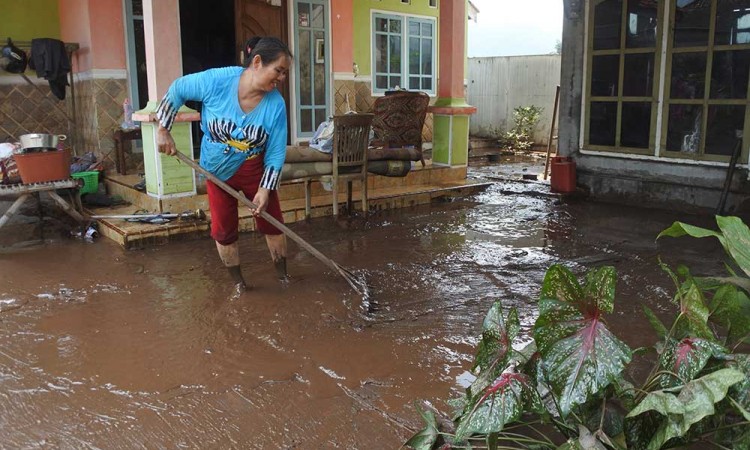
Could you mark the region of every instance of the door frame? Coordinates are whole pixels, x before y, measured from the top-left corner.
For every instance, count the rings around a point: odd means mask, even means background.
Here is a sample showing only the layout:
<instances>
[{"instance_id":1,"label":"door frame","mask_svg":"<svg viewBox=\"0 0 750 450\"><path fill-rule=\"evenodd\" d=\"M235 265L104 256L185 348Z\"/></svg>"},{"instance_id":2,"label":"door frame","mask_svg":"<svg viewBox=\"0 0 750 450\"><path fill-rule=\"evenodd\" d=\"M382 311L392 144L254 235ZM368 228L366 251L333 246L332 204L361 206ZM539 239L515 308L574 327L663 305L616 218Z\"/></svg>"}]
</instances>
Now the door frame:
<instances>
[{"instance_id":1,"label":"door frame","mask_svg":"<svg viewBox=\"0 0 750 450\"><path fill-rule=\"evenodd\" d=\"M139 85L137 71L137 62L134 25L134 20L143 20L143 16L134 16L133 11L132 0L122 0L123 14L125 50L126 54L125 56L128 87L128 96L131 104L134 110L138 110L147 107L140 104L140 90L145 87Z\"/></svg>"},{"instance_id":2,"label":"door frame","mask_svg":"<svg viewBox=\"0 0 750 450\"><path fill-rule=\"evenodd\" d=\"M297 74L300 55L296 54L298 29L297 24L298 0L287 0L293 4L287 6L289 23L288 24L289 43L295 57L295 67L289 73L290 93L290 100L289 111L290 121L289 126L292 144L309 141L312 135L304 135L299 130L301 118L299 112L299 93L300 83ZM325 72L326 95L326 118L333 116L335 94L332 76L331 25L332 9L331 0L308 0L314 3L322 3L326 9L324 20L325 24L324 37L326 68Z\"/></svg>"}]
</instances>

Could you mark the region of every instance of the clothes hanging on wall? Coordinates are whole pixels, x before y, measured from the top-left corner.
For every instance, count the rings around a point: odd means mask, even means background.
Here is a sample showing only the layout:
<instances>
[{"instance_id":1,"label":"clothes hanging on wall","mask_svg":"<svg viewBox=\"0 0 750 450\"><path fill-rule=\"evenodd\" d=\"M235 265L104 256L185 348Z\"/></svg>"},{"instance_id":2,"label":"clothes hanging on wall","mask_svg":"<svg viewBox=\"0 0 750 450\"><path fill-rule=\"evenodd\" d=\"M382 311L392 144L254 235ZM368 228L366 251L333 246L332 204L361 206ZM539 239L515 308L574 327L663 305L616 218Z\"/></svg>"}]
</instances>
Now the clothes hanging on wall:
<instances>
[{"instance_id":1,"label":"clothes hanging on wall","mask_svg":"<svg viewBox=\"0 0 750 450\"><path fill-rule=\"evenodd\" d=\"M31 56L29 62L29 67L37 72L37 77L48 80L52 92L59 100L64 100L66 95L66 86L68 86L67 75L71 70L70 60L66 51L64 42L56 39L46 38L40 38L31 40Z\"/></svg>"}]
</instances>

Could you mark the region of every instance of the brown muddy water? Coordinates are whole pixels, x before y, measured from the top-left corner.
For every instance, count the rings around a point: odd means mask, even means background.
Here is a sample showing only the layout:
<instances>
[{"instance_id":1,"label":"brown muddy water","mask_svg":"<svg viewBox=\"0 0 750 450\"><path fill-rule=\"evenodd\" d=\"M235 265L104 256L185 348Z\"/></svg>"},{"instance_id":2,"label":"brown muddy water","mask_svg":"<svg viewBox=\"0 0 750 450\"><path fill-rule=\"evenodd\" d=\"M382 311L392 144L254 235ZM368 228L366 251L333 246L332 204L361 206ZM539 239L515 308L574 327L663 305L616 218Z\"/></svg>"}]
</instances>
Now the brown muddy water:
<instances>
[{"instance_id":1,"label":"brown muddy water","mask_svg":"<svg viewBox=\"0 0 750 450\"><path fill-rule=\"evenodd\" d=\"M345 220L317 219L291 228L341 265L366 275L379 309L370 315L363 312L360 300L339 277L326 270L316 259L292 244L289 265L294 282L285 290L279 286L262 239L253 234L241 235L241 247L245 276L256 288L235 301L230 299L230 279L221 266L210 238L179 242L147 250L125 251L103 239L92 244L53 236L45 245L0 253L0 448L294 448L397 449L421 424L412 402L424 399L447 411L444 401L465 387L483 317L495 299L519 309L526 337L537 314L536 299L547 266L562 262L578 273L604 264L616 266L620 277L615 313L609 319L614 331L633 347L649 343L655 336L641 318L640 304L647 304L669 318L671 282L657 267L657 255L669 263L685 262L698 273L719 272L722 255L717 243L671 240L655 243L656 234L677 219L711 227L710 218L578 201L567 203L547 194L546 186L519 182L499 182L471 198ZM472 169L472 176L508 176L497 165Z\"/></svg>"}]
</instances>

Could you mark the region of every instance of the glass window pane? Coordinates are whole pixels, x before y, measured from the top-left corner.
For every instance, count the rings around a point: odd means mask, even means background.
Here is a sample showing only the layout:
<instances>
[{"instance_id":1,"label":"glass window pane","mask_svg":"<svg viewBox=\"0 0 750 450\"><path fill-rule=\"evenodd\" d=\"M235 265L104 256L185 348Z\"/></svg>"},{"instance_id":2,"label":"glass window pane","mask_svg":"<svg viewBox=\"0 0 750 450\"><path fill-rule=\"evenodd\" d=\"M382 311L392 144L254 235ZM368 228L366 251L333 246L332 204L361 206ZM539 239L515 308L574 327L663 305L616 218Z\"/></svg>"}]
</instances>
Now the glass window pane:
<instances>
[{"instance_id":1,"label":"glass window pane","mask_svg":"<svg viewBox=\"0 0 750 450\"><path fill-rule=\"evenodd\" d=\"M381 73L385 73L388 71L387 60L387 35L376 35L375 40L375 50L376 72Z\"/></svg>"},{"instance_id":2,"label":"glass window pane","mask_svg":"<svg viewBox=\"0 0 750 450\"><path fill-rule=\"evenodd\" d=\"M379 89L387 89L388 87L388 77L386 76L376 76L376 88Z\"/></svg>"},{"instance_id":3,"label":"glass window pane","mask_svg":"<svg viewBox=\"0 0 750 450\"><path fill-rule=\"evenodd\" d=\"M652 96L653 91L654 63L654 53L648 53L646 54L629 54L625 55L623 86L623 96L633 96L648 97Z\"/></svg>"},{"instance_id":4,"label":"glass window pane","mask_svg":"<svg viewBox=\"0 0 750 450\"><path fill-rule=\"evenodd\" d=\"M743 131L745 118L745 106L741 105L715 105L708 108L708 117L706 139L705 154L732 156L731 155L737 140L736 133Z\"/></svg>"},{"instance_id":5,"label":"glass window pane","mask_svg":"<svg viewBox=\"0 0 750 450\"><path fill-rule=\"evenodd\" d=\"M593 145L615 146L615 140L617 113L617 102L591 102L590 107L589 138L589 143Z\"/></svg>"},{"instance_id":6,"label":"glass window pane","mask_svg":"<svg viewBox=\"0 0 750 450\"><path fill-rule=\"evenodd\" d=\"M702 116L703 105L670 105L669 109L668 128L666 147L668 151L697 154L700 150L701 138Z\"/></svg>"},{"instance_id":7,"label":"glass window pane","mask_svg":"<svg viewBox=\"0 0 750 450\"><path fill-rule=\"evenodd\" d=\"M141 0L132 0L132 5L133 15L136 16L143 16L143 1Z\"/></svg>"},{"instance_id":8,"label":"glass window pane","mask_svg":"<svg viewBox=\"0 0 750 450\"><path fill-rule=\"evenodd\" d=\"M419 22L411 21L410 20L409 27L409 32L410 36L419 36L420 32L420 26Z\"/></svg>"},{"instance_id":9,"label":"glass window pane","mask_svg":"<svg viewBox=\"0 0 750 450\"><path fill-rule=\"evenodd\" d=\"M605 55L603 56L592 56L591 94L593 96L618 96L619 65L620 59L620 55Z\"/></svg>"},{"instance_id":10,"label":"glass window pane","mask_svg":"<svg viewBox=\"0 0 750 450\"><path fill-rule=\"evenodd\" d=\"M298 25L301 27L310 27L310 3L299 2L298 5Z\"/></svg>"},{"instance_id":11,"label":"glass window pane","mask_svg":"<svg viewBox=\"0 0 750 450\"><path fill-rule=\"evenodd\" d=\"M409 38L409 74L420 74L420 39L412 37L413 38Z\"/></svg>"},{"instance_id":12,"label":"glass window pane","mask_svg":"<svg viewBox=\"0 0 750 450\"><path fill-rule=\"evenodd\" d=\"M429 78L425 77L427 78L422 78L422 88L423 90L432 91L433 87L433 83L432 78Z\"/></svg>"},{"instance_id":13,"label":"glass window pane","mask_svg":"<svg viewBox=\"0 0 750 450\"><path fill-rule=\"evenodd\" d=\"M422 58L422 74L427 75L432 75L433 69L432 71L433 60L432 55L433 51L431 39L422 39L421 60Z\"/></svg>"},{"instance_id":14,"label":"glass window pane","mask_svg":"<svg viewBox=\"0 0 750 450\"><path fill-rule=\"evenodd\" d=\"M390 32L395 33L401 33L401 20L399 19L391 19L390 21L389 19L390 25Z\"/></svg>"},{"instance_id":15,"label":"glass window pane","mask_svg":"<svg viewBox=\"0 0 750 450\"><path fill-rule=\"evenodd\" d=\"M620 142L622 146L626 147L646 149L650 147L651 115L651 102L623 102L622 106L621 135Z\"/></svg>"},{"instance_id":16,"label":"glass window pane","mask_svg":"<svg viewBox=\"0 0 750 450\"><path fill-rule=\"evenodd\" d=\"M634 48L655 47L657 31L659 2L643 2L632 0L628 0L628 6L626 45L627 48Z\"/></svg>"},{"instance_id":17,"label":"glass window pane","mask_svg":"<svg viewBox=\"0 0 750 450\"><path fill-rule=\"evenodd\" d=\"M388 30L387 19L381 18L376 18L375 23L375 30L378 31L386 32Z\"/></svg>"},{"instance_id":18,"label":"glass window pane","mask_svg":"<svg viewBox=\"0 0 750 450\"><path fill-rule=\"evenodd\" d=\"M715 99L743 99L747 98L748 75L750 71L750 50L742 51L720 51L714 52L710 90L710 98Z\"/></svg>"},{"instance_id":19,"label":"glass window pane","mask_svg":"<svg viewBox=\"0 0 750 450\"><path fill-rule=\"evenodd\" d=\"M717 11L715 35L714 45L725 45L746 44L750 43L750 0L736 0L731 2L724 1L720 1L717 6Z\"/></svg>"},{"instance_id":20,"label":"glass window pane","mask_svg":"<svg viewBox=\"0 0 750 450\"><path fill-rule=\"evenodd\" d=\"M390 40L389 69L389 73L400 73L402 69L401 68L401 37L397 36L390 36L389 42Z\"/></svg>"},{"instance_id":21,"label":"glass window pane","mask_svg":"<svg viewBox=\"0 0 750 450\"><path fill-rule=\"evenodd\" d=\"M704 97L705 90L706 52L674 53L672 59L672 71L671 80L670 97L674 99L700 99Z\"/></svg>"},{"instance_id":22,"label":"glass window pane","mask_svg":"<svg viewBox=\"0 0 750 450\"><path fill-rule=\"evenodd\" d=\"M303 109L301 112L301 132L314 132L315 130L313 127L313 119L312 110L307 110Z\"/></svg>"},{"instance_id":23,"label":"glass window pane","mask_svg":"<svg viewBox=\"0 0 750 450\"><path fill-rule=\"evenodd\" d=\"M303 105L309 105L312 103L311 60L310 61L311 34L309 30L303 29L299 31L299 52L301 56L298 59L297 63L299 67L300 79L300 103Z\"/></svg>"},{"instance_id":24,"label":"glass window pane","mask_svg":"<svg viewBox=\"0 0 750 450\"><path fill-rule=\"evenodd\" d=\"M595 6L594 15L594 27L593 46L594 50L611 49L620 48L620 38L622 10L622 0L604 0Z\"/></svg>"},{"instance_id":25,"label":"glass window pane","mask_svg":"<svg viewBox=\"0 0 750 450\"><path fill-rule=\"evenodd\" d=\"M431 37L433 34L432 28L433 28L432 24L428 22L422 24L422 36Z\"/></svg>"},{"instance_id":26,"label":"glass window pane","mask_svg":"<svg viewBox=\"0 0 750 450\"><path fill-rule=\"evenodd\" d=\"M323 122L326 120L326 112L324 108L319 108L315 110L315 122L314 122L316 126L315 129Z\"/></svg>"},{"instance_id":27,"label":"glass window pane","mask_svg":"<svg viewBox=\"0 0 750 450\"><path fill-rule=\"evenodd\" d=\"M325 28L324 22L325 18L324 11L324 6L319 4L313 4L312 7L312 19L311 23L312 27L319 28Z\"/></svg>"},{"instance_id":28,"label":"glass window pane","mask_svg":"<svg viewBox=\"0 0 750 450\"><path fill-rule=\"evenodd\" d=\"M403 87L400 76L391 76L389 82L389 88L394 89Z\"/></svg>"},{"instance_id":29,"label":"glass window pane","mask_svg":"<svg viewBox=\"0 0 750 450\"><path fill-rule=\"evenodd\" d=\"M410 77L409 80L409 89L412 90L419 90L420 88L420 78L418 77Z\"/></svg>"},{"instance_id":30,"label":"glass window pane","mask_svg":"<svg viewBox=\"0 0 750 450\"><path fill-rule=\"evenodd\" d=\"M314 68L314 100L316 105L326 105L326 68L325 63L317 63L317 54L313 68ZM324 31L315 31L314 34L316 45L317 47L317 42L324 42L324 38L325 36Z\"/></svg>"},{"instance_id":31,"label":"glass window pane","mask_svg":"<svg viewBox=\"0 0 750 450\"><path fill-rule=\"evenodd\" d=\"M706 46L708 43L711 9L711 1L699 0L679 0L675 2L674 47Z\"/></svg>"}]
</instances>

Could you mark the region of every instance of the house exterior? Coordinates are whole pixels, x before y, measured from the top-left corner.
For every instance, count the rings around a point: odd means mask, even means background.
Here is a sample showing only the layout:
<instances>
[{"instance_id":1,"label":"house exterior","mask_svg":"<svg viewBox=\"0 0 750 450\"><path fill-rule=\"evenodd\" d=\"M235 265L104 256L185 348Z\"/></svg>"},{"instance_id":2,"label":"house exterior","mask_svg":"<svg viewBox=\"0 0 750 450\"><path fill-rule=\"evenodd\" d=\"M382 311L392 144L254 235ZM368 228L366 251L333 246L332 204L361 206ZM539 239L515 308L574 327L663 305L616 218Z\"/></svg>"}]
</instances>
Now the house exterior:
<instances>
[{"instance_id":1,"label":"house exterior","mask_svg":"<svg viewBox=\"0 0 750 450\"><path fill-rule=\"evenodd\" d=\"M716 208L727 173L729 163L739 137L740 155L729 198L729 208L742 209L750 193L748 165L750 137L749 81L750 63L750 2L742 0L565 0L562 54L559 147L561 154L575 157L579 183L585 185L595 197L633 203L678 207Z\"/></svg>"},{"instance_id":2,"label":"house exterior","mask_svg":"<svg viewBox=\"0 0 750 450\"><path fill-rule=\"evenodd\" d=\"M370 112L375 98L396 87L424 91L432 97L433 108L424 130L426 141L433 141L434 164L463 165L467 163L469 116L475 110L466 104L464 90L467 18L478 11L465 0L27 0L0 0L5 17L1 38L10 37L22 43L37 37L51 37L80 45L73 55L74 94L66 100L70 109L75 101L76 130L47 103L40 93L16 75L0 75L0 97L15 100L1 102L0 139L14 138L25 132L78 132L77 152L94 151L106 157L114 147L112 135L123 120L123 102L128 98L136 111L158 101L176 77L204 69L241 63L242 44L251 36L277 36L288 44L296 60L288 82L281 90L288 103L290 145L309 140L318 125L329 116L351 110Z\"/></svg>"}]
</instances>

